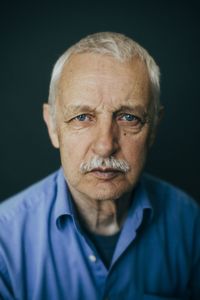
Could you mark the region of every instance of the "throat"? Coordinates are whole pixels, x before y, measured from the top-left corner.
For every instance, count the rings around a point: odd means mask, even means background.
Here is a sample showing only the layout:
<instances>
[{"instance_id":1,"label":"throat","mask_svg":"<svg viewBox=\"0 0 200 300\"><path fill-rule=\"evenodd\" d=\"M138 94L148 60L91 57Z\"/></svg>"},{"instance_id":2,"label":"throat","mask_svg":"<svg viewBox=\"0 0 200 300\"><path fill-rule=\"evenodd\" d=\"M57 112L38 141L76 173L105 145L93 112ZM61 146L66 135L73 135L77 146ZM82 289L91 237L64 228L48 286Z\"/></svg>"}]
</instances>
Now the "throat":
<instances>
[{"instance_id":1,"label":"throat","mask_svg":"<svg viewBox=\"0 0 200 300\"><path fill-rule=\"evenodd\" d=\"M106 236L113 235L119 232L121 228L126 217L127 213L130 203L130 197L127 197L114 200L106 200L86 201L82 202L80 201L74 200L76 205L80 223L86 230L92 233Z\"/></svg>"},{"instance_id":2,"label":"throat","mask_svg":"<svg viewBox=\"0 0 200 300\"><path fill-rule=\"evenodd\" d=\"M95 227L93 231L97 234L104 235L112 235L116 233L120 230L120 222L118 214L119 214L116 203L113 203L113 201L105 201L103 202L99 202L98 205L96 213L96 217L94 220L94 224L93 224Z\"/></svg>"}]
</instances>

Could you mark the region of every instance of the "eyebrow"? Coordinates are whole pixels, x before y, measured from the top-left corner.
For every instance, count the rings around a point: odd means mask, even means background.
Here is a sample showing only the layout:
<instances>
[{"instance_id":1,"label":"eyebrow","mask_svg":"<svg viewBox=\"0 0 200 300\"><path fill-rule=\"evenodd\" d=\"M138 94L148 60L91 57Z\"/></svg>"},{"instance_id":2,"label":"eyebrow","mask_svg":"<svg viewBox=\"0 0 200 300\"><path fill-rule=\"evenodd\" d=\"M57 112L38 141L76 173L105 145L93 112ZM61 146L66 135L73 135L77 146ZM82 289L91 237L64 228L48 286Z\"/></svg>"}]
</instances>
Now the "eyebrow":
<instances>
[{"instance_id":1,"label":"eyebrow","mask_svg":"<svg viewBox=\"0 0 200 300\"><path fill-rule=\"evenodd\" d=\"M64 106L64 115L71 114L75 114L81 112L90 112L95 111L95 109L87 105L71 105L67 106Z\"/></svg>"},{"instance_id":2,"label":"eyebrow","mask_svg":"<svg viewBox=\"0 0 200 300\"><path fill-rule=\"evenodd\" d=\"M120 106L115 108L113 112L113 114L117 114L118 113L127 111L133 113L137 113L135 112L142 114L143 116L147 116L148 114L147 109L145 109L145 107L141 105L122 105ZM65 106L64 107L64 115L80 113L81 112L95 112L96 110L96 108L88 105L83 105L79 104L75 105L71 104L73 105Z\"/></svg>"},{"instance_id":3,"label":"eyebrow","mask_svg":"<svg viewBox=\"0 0 200 300\"><path fill-rule=\"evenodd\" d=\"M140 113L144 115L148 114L147 113L147 109L145 109L145 107L141 105L123 105L119 107L114 113L117 113L125 111L134 112L132 113L136 112Z\"/></svg>"}]
</instances>

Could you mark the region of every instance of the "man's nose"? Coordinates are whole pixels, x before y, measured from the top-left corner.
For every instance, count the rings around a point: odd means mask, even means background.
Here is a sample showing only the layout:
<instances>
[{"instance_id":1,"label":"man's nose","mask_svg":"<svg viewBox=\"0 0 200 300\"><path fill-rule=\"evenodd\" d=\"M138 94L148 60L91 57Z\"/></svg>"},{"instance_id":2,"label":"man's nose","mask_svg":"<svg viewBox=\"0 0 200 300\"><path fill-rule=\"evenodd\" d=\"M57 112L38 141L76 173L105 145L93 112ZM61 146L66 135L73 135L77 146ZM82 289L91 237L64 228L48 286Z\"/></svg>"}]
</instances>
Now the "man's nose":
<instances>
[{"instance_id":1,"label":"man's nose","mask_svg":"<svg viewBox=\"0 0 200 300\"><path fill-rule=\"evenodd\" d=\"M106 120L102 121L101 125L97 127L96 133L94 139L93 146L93 150L94 154L105 158L113 155L118 151L119 147L119 131L117 125L112 121L104 121Z\"/></svg>"}]
</instances>

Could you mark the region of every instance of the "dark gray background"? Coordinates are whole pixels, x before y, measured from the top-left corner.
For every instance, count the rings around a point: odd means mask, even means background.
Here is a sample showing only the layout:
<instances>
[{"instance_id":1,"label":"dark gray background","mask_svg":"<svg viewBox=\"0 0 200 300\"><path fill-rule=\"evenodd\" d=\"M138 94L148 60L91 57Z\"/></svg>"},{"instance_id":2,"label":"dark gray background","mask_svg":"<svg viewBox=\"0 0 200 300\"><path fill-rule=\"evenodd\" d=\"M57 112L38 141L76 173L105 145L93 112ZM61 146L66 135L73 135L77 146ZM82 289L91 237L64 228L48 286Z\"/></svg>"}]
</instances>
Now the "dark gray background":
<instances>
[{"instance_id":1,"label":"dark gray background","mask_svg":"<svg viewBox=\"0 0 200 300\"><path fill-rule=\"evenodd\" d=\"M196 1L112 1L102 2L93 1L89 2L49 1L22 1L8 2L1 4L0 15L1 46L0 50L1 56L0 125L1 131L0 144L0 201L24 188L58 168L60 164L58 151L51 147L42 118L42 103L48 98L48 85L53 64L60 54L69 46L87 34L98 31L116 31L124 33L135 39L145 47L154 57L161 68L162 78L162 101L166 109L164 119L161 125L156 143L150 154L147 170L153 174L171 182L185 190L200 201L199 183L200 155L199 95L200 45L199 38L200 30L199 9Z\"/></svg>"}]
</instances>

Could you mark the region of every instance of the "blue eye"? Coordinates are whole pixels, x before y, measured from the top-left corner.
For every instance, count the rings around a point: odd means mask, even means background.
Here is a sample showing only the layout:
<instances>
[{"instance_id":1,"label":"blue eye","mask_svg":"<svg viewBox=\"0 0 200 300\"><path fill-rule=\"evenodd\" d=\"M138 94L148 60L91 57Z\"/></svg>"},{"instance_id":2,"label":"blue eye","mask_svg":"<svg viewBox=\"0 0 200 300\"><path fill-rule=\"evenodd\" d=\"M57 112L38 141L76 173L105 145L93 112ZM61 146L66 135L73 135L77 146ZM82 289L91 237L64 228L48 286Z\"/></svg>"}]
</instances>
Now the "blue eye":
<instances>
[{"instance_id":1,"label":"blue eye","mask_svg":"<svg viewBox=\"0 0 200 300\"><path fill-rule=\"evenodd\" d=\"M79 121L85 121L87 117L87 115L86 114L82 114L78 116L75 118Z\"/></svg>"},{"instance_id":2,"label":"blue eye","mask_svg":"<svg viewBox=\"0 0 200 300\"><path fill-rule=\"evenodd\" d=\"M124 114L121 118L126 121L131 121L138 120L134 115L130 114Z\"/></svg>"}]
</instances>

